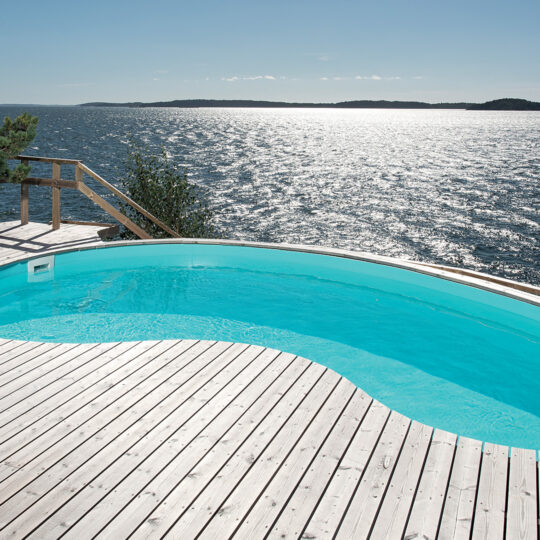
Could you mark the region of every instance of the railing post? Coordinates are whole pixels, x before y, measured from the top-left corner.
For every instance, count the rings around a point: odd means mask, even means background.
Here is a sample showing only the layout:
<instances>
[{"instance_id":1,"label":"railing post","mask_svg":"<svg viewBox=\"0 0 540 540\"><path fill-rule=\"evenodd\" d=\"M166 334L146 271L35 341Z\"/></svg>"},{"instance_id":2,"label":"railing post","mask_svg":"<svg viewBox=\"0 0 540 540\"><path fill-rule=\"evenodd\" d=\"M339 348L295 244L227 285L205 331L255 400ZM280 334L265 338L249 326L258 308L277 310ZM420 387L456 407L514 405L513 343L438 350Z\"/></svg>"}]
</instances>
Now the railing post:
<instances>
[{"instance_id":1,"label":"railing post","mask_svg":"<svg viewBox=\"0 0 540 540\"><path fill-rule=\"evenodd\" d=\"M80 183L83 181L84 173L81 167L80 167L78 163L76 166L75 173L75 180L77 189L79 189Z\"/></svg>"},{"instance_id":2,"label":"railing post","mask_svg":"<svg viewBox=\"0 0 540 540\"><path fill-rule=\"evenodd\" d=\"M25 225L29 223L29 185L23 182L21 185L20 212L21 225ZM24 159L20 161L24 165L28 165L28 160Z\"/></svg>"},{"instance_id":3,"label":"railing post","mask_svg":"<svg viewBox=\"0 0 540 540\"><path fill-rule=\"evenodd\" d=\"M60 227L60 187L58 186L58 182L61 176L61 167L59 163L53 162L53 172L52 176L53 180L52 191L52 224L53 230L58 230Z\"/></svg>"}]
</instances>

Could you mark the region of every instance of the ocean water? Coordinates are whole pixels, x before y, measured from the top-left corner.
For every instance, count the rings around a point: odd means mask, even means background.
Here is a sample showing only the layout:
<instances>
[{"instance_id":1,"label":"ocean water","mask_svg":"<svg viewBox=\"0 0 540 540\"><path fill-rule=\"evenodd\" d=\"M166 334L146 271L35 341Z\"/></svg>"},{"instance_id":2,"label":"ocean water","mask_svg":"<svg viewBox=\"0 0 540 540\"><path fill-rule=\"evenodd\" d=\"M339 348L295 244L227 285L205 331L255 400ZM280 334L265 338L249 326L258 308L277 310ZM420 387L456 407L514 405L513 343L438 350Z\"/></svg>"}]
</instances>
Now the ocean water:
<instances>
[{"instance_id":1,"label":"ocean water","mask_svg":"<svg viewBox=\"0 0 540 540\"><path fill-rule=\"evenodd\" d=\"M26 154L79 159L115 185L121 176L129 136L147 144L153 152L164 146L169 156L187 169L190 180L207 188L209 201L214 210L221 238L301 243L354 249L390 256L460 266L540 285L540 113L443 110L163 109L0 106L0 116L14 116L25 110L40 117L38 135ZM108 217L80 194L64 190L62 218L107 221ZM43 222L50 219L50 192L44 188L31 188L30 219ZM0 221L18 218L19 192L13 186L0 186ZM50 175L48 166L34 165L34 174ZM61 174L68 179L72 174L66 166Z\"/></svg>"}]
</instances>

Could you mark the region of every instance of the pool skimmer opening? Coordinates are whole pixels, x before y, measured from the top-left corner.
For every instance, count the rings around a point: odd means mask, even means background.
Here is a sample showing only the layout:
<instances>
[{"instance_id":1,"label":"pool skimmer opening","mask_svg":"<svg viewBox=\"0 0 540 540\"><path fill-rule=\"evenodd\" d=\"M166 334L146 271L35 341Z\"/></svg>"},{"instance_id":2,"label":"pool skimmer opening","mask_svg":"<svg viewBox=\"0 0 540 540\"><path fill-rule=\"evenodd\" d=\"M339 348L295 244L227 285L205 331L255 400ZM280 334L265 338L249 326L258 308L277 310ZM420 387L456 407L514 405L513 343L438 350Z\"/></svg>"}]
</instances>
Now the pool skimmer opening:
<instances>
[{"instance_id":1,"label":"pool skimmer opening","mask_svg":"<svg viewBox=\"0 0 540 540\"><path fill-rule=\"evenodd\" d=\"M28 269L28 282L34 282L47 281L53 279L54 275L55 256L53 255L42 257L28 261L27 267Z\"/></svg>"}]
</instances>

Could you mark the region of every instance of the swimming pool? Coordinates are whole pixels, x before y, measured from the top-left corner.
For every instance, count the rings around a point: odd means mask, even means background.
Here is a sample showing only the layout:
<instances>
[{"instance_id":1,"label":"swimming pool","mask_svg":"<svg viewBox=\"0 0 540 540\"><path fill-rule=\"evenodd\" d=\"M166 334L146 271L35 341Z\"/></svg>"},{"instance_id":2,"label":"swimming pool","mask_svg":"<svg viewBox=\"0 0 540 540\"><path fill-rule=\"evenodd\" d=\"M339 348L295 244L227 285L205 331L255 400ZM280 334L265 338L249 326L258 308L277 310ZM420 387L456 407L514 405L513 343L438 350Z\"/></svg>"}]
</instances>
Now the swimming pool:
<instances>
[{"instance_id":1,"label":"swimming pool","mask_svg":"<svg viewBox=\"0 0 540 540\"><path fill-rule=\"evenodd\" d=\"M296 251L230 245L160 243L105 247L58 254L52 257L0 267L0 338L44 341L91 342L191 338L243 342L271 347L303 356L337 371L387 406L424 423L473 438L519 447L540 448L540 306L491 292L393 266L349 258Z\"/></svg>"}]
</instances>

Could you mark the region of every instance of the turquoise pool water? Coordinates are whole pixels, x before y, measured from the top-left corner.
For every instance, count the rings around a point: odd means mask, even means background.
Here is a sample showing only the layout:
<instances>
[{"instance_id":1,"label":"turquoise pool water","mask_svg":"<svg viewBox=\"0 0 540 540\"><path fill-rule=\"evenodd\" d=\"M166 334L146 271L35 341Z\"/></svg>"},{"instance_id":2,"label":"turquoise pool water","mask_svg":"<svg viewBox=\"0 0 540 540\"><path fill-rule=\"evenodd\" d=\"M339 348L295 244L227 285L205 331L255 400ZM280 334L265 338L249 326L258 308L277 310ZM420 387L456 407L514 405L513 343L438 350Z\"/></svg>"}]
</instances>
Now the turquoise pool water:
<instances>
[{"instance_id":1,"label":"turquoise pool water","mask_svg":"<svg viewBox=\"0 0 540 540\"><path fill-rule=\"evenodd\" d=\"M540 448L540 307L471 287L393 267L337 257L289 251L247 247L182 244L157 244L97 249L56 255L54 269L29 276L27 262L15 264L0 269L0 338L72 342L191 338L254 343L301 355L332 368L388 406L421 422L474 438L519 447Z\"/></svg>"}]
</instances>

